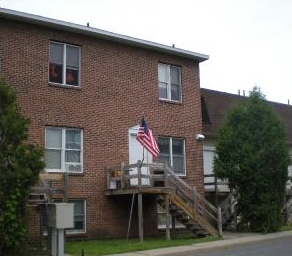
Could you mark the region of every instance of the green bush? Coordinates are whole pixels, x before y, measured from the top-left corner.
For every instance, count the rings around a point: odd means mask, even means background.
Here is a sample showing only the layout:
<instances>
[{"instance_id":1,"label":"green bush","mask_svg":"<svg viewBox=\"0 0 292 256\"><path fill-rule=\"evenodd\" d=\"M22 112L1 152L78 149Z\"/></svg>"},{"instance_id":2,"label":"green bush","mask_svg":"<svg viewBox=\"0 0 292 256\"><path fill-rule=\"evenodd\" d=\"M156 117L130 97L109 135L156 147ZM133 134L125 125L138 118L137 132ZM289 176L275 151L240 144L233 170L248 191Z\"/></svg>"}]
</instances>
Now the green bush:
<instances>
[{"instance_id":1,"label":"green bush","mask_svg":"<svg viewBox=\"0 0 292 256\"><path fill-rule=\"evenodd\" d=\"M21 115L16 103L16 95L11 88L2 79L0 82L0 242L0 251L2 256L24 255L26 247L24 244L27 239L28 232L27 229L27 209L28 197L31 186L35 184L38 179L38 171L44 168L43 157L43 150L36 146L26 143L28 136L28 130L29 120Z\"/></svg>"},{"instance_id":2,"label":"green bush","mask_svg":"<svg viewBox=\"0 0 292 256\"><path fill-rule=\"evenodd\" d=\"M281 212L285 191L285 186L287 179L287 171L289 163L289 154L286 142L286 134L284 125L278 118L258 88L254 88L249 97L236 107L229 112L226 123L220 129L218 136L214 166L215 173L219 178L228 179L230 188L234 189L240 196L238 203L238 211L242 218L241 227L242 228L260 232L272 232L277 230L282 226L283 222Z\"/></svg>"}]
</instances>

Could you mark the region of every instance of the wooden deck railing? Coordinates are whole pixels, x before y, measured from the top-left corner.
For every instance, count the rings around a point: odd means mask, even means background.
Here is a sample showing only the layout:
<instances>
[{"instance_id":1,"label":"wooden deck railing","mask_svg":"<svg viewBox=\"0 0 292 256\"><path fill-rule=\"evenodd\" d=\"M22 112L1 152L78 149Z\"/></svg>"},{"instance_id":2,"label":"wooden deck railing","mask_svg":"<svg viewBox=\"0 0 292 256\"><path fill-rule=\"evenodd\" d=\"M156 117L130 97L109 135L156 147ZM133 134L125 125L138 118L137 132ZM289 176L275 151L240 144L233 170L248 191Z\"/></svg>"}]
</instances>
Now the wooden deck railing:
<instances>
[{"instance_id":1,"label":"wooden deck railing","mask_svg":"<svg viewBox=\"0 0 292 256\"><path fill-rule=\"evenodd\" d=\"M209 202L200 194L197 191L195 186L191 186L177 176L170 167L166 166L165 165L165 169L167 174L167 181L170 186L175 188L175 193L182 199L190 206L194 209L194 212L197 212L203 217L215 226L220 230L221 228L221 209L215 207Z\"/></svg>"},{"instance_id":2,"label":"wooden deck railing","mask_svg":"<svg viewBox=\"0 0 292 256\"><path fill-rule=\"evenodd\" d=\"M220 179L217 178L214 173L210 174L204 174L204 181L205 191L218 193L219 192L230 192L228 185L228 180L224 180Z\"/></svg>"},{"instance_id":3,"label":"wooden deck railing","mask_svg":"<svg viewBox=\"0 0 292 256\"><path fill-rule=\"evenodd\" d=\"M107 179L107 189L126 189L139 186L143 186L143 179L148 179L150 183L146 185L152 187L158 186L158 182L164 182L165 177L164 174L164 164L158 163L141 163L139 160L137 163L128 165L121 164L120 166L106 167ZM147 168L147 174L142 172L142 168ZM137 184L130 183L135 179L137 180Z\"/></svg>"}]
</instances>

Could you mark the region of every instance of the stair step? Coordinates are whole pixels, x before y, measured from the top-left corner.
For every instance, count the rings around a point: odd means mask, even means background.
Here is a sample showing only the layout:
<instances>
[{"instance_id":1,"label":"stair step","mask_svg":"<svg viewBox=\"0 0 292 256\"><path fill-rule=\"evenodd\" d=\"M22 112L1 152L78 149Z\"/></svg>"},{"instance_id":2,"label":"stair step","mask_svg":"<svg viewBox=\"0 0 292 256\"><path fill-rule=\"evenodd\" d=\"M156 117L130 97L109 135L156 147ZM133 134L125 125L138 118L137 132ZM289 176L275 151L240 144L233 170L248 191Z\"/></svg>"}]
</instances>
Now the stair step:
<instances>
[{"instance_id":1,"label":"stair step","mask_svg":"<svg viewBox=\"0 0 292 256\"><path fill-rule=\"evenodd\" d=\"M207 232L203 229L199 230L195 233L198 237L204 237L209 236L209 233Z\"/></svg>"},{"instance_id":2,"label":"stair step","mask_svg":"<svg viewBox=\"0 0 292 256\"><path fill-rule=\"evenodd\" d=\"M196 236L217 235L216 228L210 221L204 213L206 204L201 205L199 202L197 208L194 208L193 206L191 197L188 197L188 195L183 193L182 195L178 194L176 189L173 192L169 193L170 198L169 207L169 213L177 220L181 223ZM165 209L166 205L165 195L157 196L157 203ZM194 217L195 219L191 219Z\"/></svg>"}]
</instances>

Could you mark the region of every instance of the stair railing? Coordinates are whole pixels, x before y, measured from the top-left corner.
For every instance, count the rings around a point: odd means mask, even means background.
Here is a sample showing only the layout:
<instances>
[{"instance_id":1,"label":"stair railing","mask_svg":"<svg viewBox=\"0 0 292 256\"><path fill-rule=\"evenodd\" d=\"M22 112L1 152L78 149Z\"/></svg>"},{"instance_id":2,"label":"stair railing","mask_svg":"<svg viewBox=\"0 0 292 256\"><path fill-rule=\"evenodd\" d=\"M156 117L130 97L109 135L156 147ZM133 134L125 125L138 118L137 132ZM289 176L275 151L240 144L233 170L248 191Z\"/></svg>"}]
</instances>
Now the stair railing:
<instances>
[{"instance_id":1,"label":"stair railing","mask_svg":"<svg viewBox=\"0 0 292 256\"><path fill-rule=\"evenodd\" d=\"M285 203L285 204L282 210L282 213L284 213L285 221L286 224L290 224L292 221L292 195Z\"/></svg>"},{"instance_id":2,"label":"stair railing","mask_svg":"<svg viewBox=\"0 0 292 256\"><path fill-rule=\"evenodd\" d=\"M222 234L221 209L216 208L201 195L197 192L196 187L192 187L183 180L177 176L175 172L168 166L166 164L165 169L166 174L167 172L167 182L169 186L174 188L175 193L188 205L192 208L194 212L194 217L198 213L202 217L208 221L214 227L218 230L220 235Z\"/></svg>"},{"instance_id":3,"label":"stair railing","mask_svg":"<svg viewBox=\"0 0 292 256\"><path fill-rule=\"evenodd\" d=\"M235 226L237 223L237 219L236 221L237 215L237 213L236 206L240 197L239 194L238 195L234 189L220 204L220 206L222 210L222 225L224 226L228 225L228 221L229 222L235 221Z\"/></svg>"}]
</instances>

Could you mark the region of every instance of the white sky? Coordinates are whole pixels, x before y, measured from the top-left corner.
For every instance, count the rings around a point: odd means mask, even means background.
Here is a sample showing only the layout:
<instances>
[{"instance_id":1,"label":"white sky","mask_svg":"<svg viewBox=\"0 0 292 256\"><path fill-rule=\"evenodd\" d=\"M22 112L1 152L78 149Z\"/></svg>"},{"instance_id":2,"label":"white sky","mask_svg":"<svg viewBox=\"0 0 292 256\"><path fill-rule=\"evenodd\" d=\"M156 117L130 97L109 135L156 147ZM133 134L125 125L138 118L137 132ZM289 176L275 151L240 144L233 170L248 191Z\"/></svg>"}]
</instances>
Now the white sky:
<instances>
[{"instance_id":1,"label":"white sky","mask_svg":"<svg viewBox=\"0 0 292 256\"><path fill-rule=\"evenodd\" d=\"M289 98L292 104L292 0L0 0L1 7L84 25L89 22L91 27L151 41L184 49L209 55L210 59L201 64L201 87L238 94L238 89L249 91L256 85L260 87L268 100L286 103Z\"/></svg>"}]
</instances>

